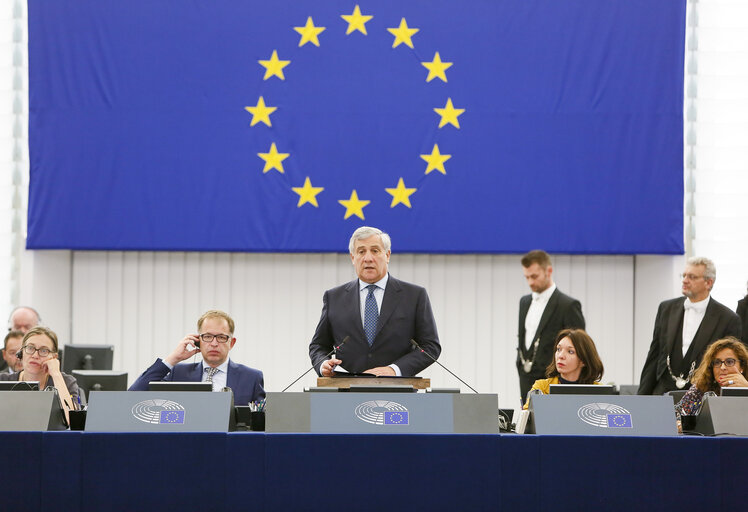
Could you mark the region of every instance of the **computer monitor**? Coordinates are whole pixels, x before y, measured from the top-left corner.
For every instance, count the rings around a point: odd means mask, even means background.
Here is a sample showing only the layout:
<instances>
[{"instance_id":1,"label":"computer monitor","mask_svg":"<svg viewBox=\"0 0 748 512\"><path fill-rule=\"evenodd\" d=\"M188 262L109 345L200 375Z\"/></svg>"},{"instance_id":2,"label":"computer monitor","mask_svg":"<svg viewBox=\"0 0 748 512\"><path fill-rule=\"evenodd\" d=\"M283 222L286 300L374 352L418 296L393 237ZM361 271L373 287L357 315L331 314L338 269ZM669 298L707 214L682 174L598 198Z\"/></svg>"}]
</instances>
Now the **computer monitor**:
<instances>
[{"instance_id":1,"label":"computer monitor","mask_svg":"<svg viewBox=\"0 0 748 512\"><path fill-rule=\"evenodd\" d=\"M39 381L30 381L26 382L22 381L0 381L0 391L39 391Z\"/></svg>"},{"instance_id":2,"label":"computer monitor","mask_svg":"<svg viewBox=\"0 0 748 512\"><path fill-rule=\"evenodd\" d=\"M726 397L748 397L748 387L725 387L721 389L721 396Z\"/></svg>"},{"instance_id":3,"label":"computer monitor","mask_svg":"<svg viewBox=\"0 0 748 512\"><path fill-rule=\"evenodd\" d=\"M71 374L73 370L112 370L113 364L113 355L114 349L113 345L95 345L69 344L64 347L64 356L62 360L62 371Z\"/></svg>"},{"instance_id":4,"label":"computer monitor","mask_svg":"<svg viewBox=\"0 0 748 512\"><path fill-rule=\"evenodd\" d=\"M72 374L76 379L79 387L87 400L90 391L126 391L127 387L128 373L124 371L100 370L73 370Z\"/></svg>"},{"instance_id":5,"label":"computer monitor","mask_svg":"<svg viewBox=\"0 0 748 512\"><path fill-rule=\"evenodd\" d=\"M577 384L550 384L550 394L593 395L613 395L615 392L615 386L611 385Z\"/></svg>"},{"instance_id":6,"label":"computer monitor","mask_svg":"<svg viewBox=\"0 0 748 512\"><path fill-rule=\"evenodd\" d=\"M208 382L191 382L169 381L151 381L149 384L149 391L203 391L212 392L212 383Z\"/></svg>"}]
</instances>

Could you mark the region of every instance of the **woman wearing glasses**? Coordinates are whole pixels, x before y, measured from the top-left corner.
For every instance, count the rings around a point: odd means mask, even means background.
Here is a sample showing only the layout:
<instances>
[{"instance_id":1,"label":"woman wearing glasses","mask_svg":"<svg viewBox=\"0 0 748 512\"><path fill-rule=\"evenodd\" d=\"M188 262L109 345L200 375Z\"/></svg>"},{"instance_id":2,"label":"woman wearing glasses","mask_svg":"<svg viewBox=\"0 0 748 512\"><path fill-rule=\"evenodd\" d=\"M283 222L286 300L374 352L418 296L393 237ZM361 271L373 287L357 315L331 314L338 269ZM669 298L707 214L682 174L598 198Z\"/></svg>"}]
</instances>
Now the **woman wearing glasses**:
<instances>
[{"instance_id":1,"label":"woman wearing glasses","mask_svg":"<svg viewBox=\"0 0 748 512\"><path fill-rule=\"evenodd\" d=\"M704 394L709 391L719 394L722 387L748 387L748 381L745 376L748 366L748 351L743 343L734 337L728 337L716 341L708 347L699 366L691 380L691 387L676 406L676 413L679 417L683 415L690 416L697 415L701 408Z\"/></svg>"},{"instance_id":2,"label":"woman wearing glasses","mask_svg":"<svg viewBox=\"0 0 748 512\"><path fill-rule=\"evenodd\" d=\"M0 380L26 382L38 382L40 391L52 386L57 389L63 409L67 418L68 412L74 408L71 396L79 396L79 390L76 379L72 376L61 372L58 354L58 342L56 334L52 331L44 327L35 327L28 331L22 339L22 344L17 356L22 361L23 369L17 373L0 375Z\"/></svg>"}]
</instances>

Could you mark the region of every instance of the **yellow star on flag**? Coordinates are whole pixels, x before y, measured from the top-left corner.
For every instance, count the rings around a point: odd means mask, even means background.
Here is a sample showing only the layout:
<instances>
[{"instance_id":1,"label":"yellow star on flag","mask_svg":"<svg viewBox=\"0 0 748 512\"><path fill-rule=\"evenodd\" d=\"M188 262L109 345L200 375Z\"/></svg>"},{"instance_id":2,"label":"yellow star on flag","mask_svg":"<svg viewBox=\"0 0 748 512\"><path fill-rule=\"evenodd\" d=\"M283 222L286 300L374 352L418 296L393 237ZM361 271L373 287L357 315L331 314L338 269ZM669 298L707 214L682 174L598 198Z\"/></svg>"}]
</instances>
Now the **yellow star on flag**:
<instances>
[{"instance_id":1,"label":"yellow star on flag","mask_svg":"<svg viewBox=\"0 0 748 512\"><path fill-rule=\"evenodd\" d=\"M300 196L297 206L298 208L305 204L309 203L316 207L318 207L316 196L325 189L322 187L312 187L309 177L306 177L303 187L292 187L292 190Z\"/></svg>"},{"instance_id":2,"label":"yellow star on flag","mask_svg":"<svg viewBox=\"0 0 748 512\"><path fill-rule=\"evenodd\" d=\"M387 28L388 31L396 37L393 43L392 48L396 48L399 44L404 43L412 49L414 48L411 37L421 29L415 28L409 28L405 19L406 18L402 18L399 27L395 28Z\"/></svg>"},{"instance_id":3,"label":"yellow star on flag","mask_svg":"<svg viewBox=\"0 0 748 512\"><path fill-rule=\"evenodd\" d=\"M391 204L391 208L393 208L398 204L402 203L409 208L411 207L409 196L416 192L417 188L406 188L404 182L403 178L400 178L396 188L385 188L386 192L393 196Z\"/></svg>"},{"instance_id":4,"label":"yellow star on flag","mask_svg":"<svg viewBox=\"0 0 748 512\"><path fill-rule=\"evenodd\" d=\"M429 73L426 79L427 83L428 82L437 77L441 79L442 81L447 82L445 71L454 64L451 62L442 62L440 57L439 52L436 52L434 58L431 62L422 62L422 65L428 69Z\"/></svg>"},{"instance_id":5,"label":"yellow star on flag","mask_svg":"<svg viewBox=\"0 0 748 512\"><path fill-rule=\"evenodd\" d=\"M356 5L352 14L350 15L341 15L341 18L345 20L348 24L346 35L351 34L354 30L358 30L365 35L367 35L365 24L374 17L371 15L362 15L360 9L359 5Z\"/></svg>"},{"instance_id":6,"label":"yellow star on flag","mask_svg":"<svg viewBox=\"0 0 748 512\"><path fill-rule=\"evenodd\" d=\"M337 200L340 204L346 207L346 212L344 217L344 221L353 215L357 215L360 219L364 220L363 208L372 202L368 200L360 200L355 189L354 189L349 199L347 200Z\"/></svg>"},{"instance_id":7,"label":"yellow star on flag","mask_svg":"<svg viewBox=\"0 0 748 512\"><path fill-rule=\"evenodd\" d=\"M451 155L447 154L441 154L437 145L435 143L431 154L421 154L420 157L428 163L427 170L426 168L425 174L429 174L432 170L437 170L446 176L446 171L443 163L451 158Z\"/></svg>"},{"instance_id":8,"label":"yellow star on flag","mask_svg":"<svg viewBox=\"0 0 748 512\"><path fill-rule=\"evenodd\" d=\"M298 32L301 36L301 38L298 46L300 47L309 42L313 44L318 47L320 46L318 35L326 29L326 27L315 27L313 23L312 16L308 17L308 18L304 27L294 27L294 30Z\"/></svg>"},{"instance_id":9,"label":"yellow star on flag","mask_svg":"<svg viewBox=\"0 0 748 512\"><path fill-rule=\"evenodd\" d=\"M273 50L272 57L268 60L260 60L257 62L266 69L263 81L273 76L276 76L282 80L286 79L284 78L283 68L290 64L291 60L279 60L277 50Z\"/></svg>"},{"instance_id":10,"label":"yellow star on flag","mask_svg":"<svg viewBox=\"0 0 748 512\"><path fill-rule=\"evenodd\" d=\"M264 123L268 126L272 126L269 117L278 107L271 107L266 105L262 96L261 95L255 107L249 106L244 108L253 115L250 126L253 126L260 122Z\"/></svg>"},{"instance_id":11,"label":"yellow star on flag","mask_svg":"<svg viewBox=\"0 0 748 512\"><path fill-rule=\"evenodd\" d=\"M458 118L458 116L464 113L466 109L455 109L452 103L451 98L448 98L447 102L444 108L434 108L434 111L440 115L441 119L439 125L440 129L448 123L454 126L459 129L460 128Z\"/></svg>"},{"instance_id":12,"label":"yellow star on flag","mask_svg":"<svg viewBox=\"0 0 748 512\"><path fill-rule=\"evenodd\" d=\"M265 164L263 169L263 173L266 173L270 170L275 169L284 174L284 171L282 161L289 157L290 153L280 153L277 151L276 144L273 142L268 153L258 153L257 155L265 161Z\"/></svg>"}]
</instances>

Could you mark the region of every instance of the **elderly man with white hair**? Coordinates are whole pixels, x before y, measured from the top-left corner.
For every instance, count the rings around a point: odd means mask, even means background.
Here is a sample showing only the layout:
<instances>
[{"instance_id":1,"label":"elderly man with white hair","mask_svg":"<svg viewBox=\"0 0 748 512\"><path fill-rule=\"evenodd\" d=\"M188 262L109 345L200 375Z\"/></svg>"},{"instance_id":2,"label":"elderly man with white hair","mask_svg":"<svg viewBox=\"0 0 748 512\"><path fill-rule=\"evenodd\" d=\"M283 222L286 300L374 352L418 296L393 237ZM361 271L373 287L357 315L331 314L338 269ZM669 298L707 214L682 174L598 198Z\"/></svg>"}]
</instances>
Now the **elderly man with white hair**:
<instances>
[{"instance_id":1,"label":"elderly man with white hair","mask_svg":"<svg viewBox=\"0 0 748 512\"><path fill-rule=\"evenodd\" d=\"M741 332L740 320L734 312L709 296L716 279L716 267L709 258L696 257L689 258L682 276L682 297L663 301L660 305L656 317L653 338L641 376L638 394L657 395L680 389L688 389L690 380L699 364L707 347L714 341L730 336L740 338Z\"/></svg>"}]
</instances>

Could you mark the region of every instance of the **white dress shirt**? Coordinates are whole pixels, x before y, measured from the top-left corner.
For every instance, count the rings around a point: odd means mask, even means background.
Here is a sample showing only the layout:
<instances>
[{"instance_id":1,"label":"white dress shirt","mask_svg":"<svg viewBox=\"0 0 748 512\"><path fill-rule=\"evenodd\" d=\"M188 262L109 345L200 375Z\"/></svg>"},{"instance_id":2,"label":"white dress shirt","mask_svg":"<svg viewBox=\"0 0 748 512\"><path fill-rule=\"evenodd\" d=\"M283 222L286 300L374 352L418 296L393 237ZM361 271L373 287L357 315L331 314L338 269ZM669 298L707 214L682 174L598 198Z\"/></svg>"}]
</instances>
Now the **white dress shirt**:
<instances>
[{"instance_id":1,"label":"white dress shirt","mask_svg":"<svg viewBox=\"0 0 748 512\"><path fill-rule=\"evenodd\" d=\"M541 293L532 292L532 300L525 319L525 346L528 351L530 349L535 338L536 334L541 318L550 298L556 289L555 282L548 288Z\"/></svg>"},{"instance_id":2,"label":"white dress shirt","mask_svg":"<svg viewBox=\"0 0 748 512\"><path fill-rule=\"evenodd\" d=\"M685 312L683 320L682 339L682 351L684 358L705 315L705 312L709 302L710 296L700 302L693 302L687 297L684 303Z\"/></svg>"}]
</instances>

